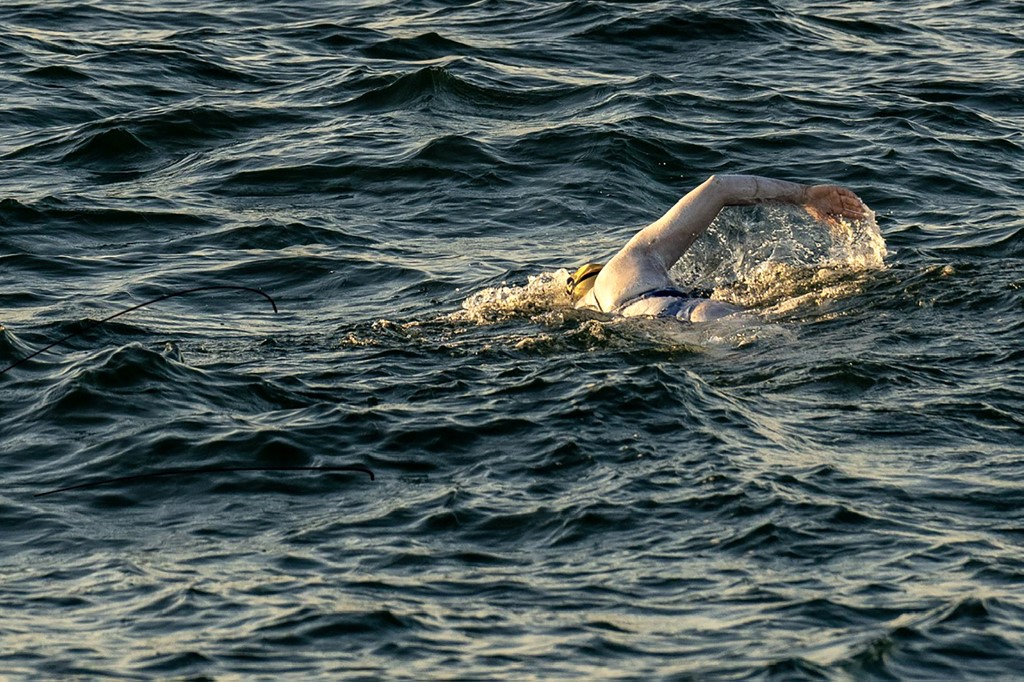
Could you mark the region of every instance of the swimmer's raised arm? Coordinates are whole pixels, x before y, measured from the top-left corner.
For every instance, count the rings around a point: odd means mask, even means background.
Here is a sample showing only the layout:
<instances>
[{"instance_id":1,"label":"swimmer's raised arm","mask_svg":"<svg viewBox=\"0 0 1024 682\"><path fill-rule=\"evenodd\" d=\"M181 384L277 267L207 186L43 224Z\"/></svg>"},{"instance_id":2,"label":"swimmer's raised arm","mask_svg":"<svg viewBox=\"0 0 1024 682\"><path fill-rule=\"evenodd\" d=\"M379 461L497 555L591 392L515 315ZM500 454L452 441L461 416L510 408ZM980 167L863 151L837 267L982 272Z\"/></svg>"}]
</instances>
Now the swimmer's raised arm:
<instances>
[{"instance_id":1,"label":"swimmer's raised arm","mask_svg":"<svg viewBox=\"0 0 1024 682\"><path fill-rule=\"evenodd\" d=\"M867 208L853 192L833 185L808 185L753 175L722 175L711 177L683 197L660 218L637 233L600 271L593 284L592 298L600 310L612 310L624 302L644 292L672 286L669 270L700 235L704 233L723 208L730 205L747 205L762 202L780 202L803 206L817 220L833 220L836 215L858 220L867 216Z\"/></svg>"},{"instance_id":2,"label":"swimmer's raised arm","mask_svg":"<svg viewBox=\"0 0 1024 682\"><path fill-rule=\"evenodd\" d=\"M865 218L866 210L860 199L851 191L832 185L809 185L753 175L722 175L709 177L706 181L683 197L662 217L635 235L624 250L640 249L657 258L666 269L670 268L708 227L725 206L751 204L772 201L804 206L815 219L823 220L836 215L856 219Z\"/></svg>"},{"instance_id":3,"label":"swimmer's raised arm","mask_svg":"<svg viewBox=\"0 0 1024 682\"><path fill-rule=\"evenodd\" d=\"M601 310L610 310L636 295L673 284L668 272L699 236L704 233L725 206L775 201L802 206L817 219L828 220L837 215L855 219L865 218L866 208L853 192L833 185L808 185L752 175L721 175L711 177L684 196L660 218L640 231L604 266L593 285L593 298Z\"/></svg>"}]
</instances>

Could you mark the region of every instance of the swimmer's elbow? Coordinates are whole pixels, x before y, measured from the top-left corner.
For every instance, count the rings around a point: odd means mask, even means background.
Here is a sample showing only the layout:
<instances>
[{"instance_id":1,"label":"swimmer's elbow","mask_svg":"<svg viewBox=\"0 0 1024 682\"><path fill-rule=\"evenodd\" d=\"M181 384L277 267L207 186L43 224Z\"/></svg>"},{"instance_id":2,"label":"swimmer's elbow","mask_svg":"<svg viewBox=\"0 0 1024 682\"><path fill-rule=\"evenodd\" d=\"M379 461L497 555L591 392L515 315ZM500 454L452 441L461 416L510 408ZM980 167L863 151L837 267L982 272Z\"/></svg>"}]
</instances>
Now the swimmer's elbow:
<instances>
[{"instance_id":1,"label":"swimmer's elbow","mask_svg":"<svg viewBox=\"0 0 1024 682\"><path fill-rule=\"evenodd\" d=\"M711 174L700 187L701 190L717 198L722 205L726 205L742 201L743 197L738 182L739 176L731 175L723 175Z\"/></svg>"},{"instance_id":2,"label":"swimmer's elbow","mask_svg":"<svg viewBox=\"0 0 1024 682\"><path fill-rule=\"evenodd\" d=\"M701 187L717 198L721 205L748 205L755 202L757 193L757 182L753 176L739 175L718 175L712 174Z\"/></svg>"}]
</instances>

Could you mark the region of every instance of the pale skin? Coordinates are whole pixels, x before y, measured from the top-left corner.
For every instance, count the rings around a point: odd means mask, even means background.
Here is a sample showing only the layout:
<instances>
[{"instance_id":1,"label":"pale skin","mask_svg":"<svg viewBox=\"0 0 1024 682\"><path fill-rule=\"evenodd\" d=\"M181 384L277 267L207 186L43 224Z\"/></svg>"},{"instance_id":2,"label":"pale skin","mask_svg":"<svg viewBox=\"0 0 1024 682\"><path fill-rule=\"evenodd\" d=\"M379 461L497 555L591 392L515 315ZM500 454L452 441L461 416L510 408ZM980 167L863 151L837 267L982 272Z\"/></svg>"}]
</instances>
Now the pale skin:
<instances>
[{"instance_id":1,"label":"pale skin","mask_svg":"<svg viewBox=\"0 0 1024 682\"><path fill-rule=\"evenodd\" d=\"M807 185L757 176L743 175L710 176L699 186L685 195L663 216L637 233L604 267L595 279L591 297L601 310L609 311L646 292L675 285L668 272L700 235L704 233L725 206L777 202L801 206L816 220L835 225L839 217L857 221L870 215L868 208L853 191L834 185ZM702 317L699 308L692 319L699 321Z\"/></svg>"}]
</instances>

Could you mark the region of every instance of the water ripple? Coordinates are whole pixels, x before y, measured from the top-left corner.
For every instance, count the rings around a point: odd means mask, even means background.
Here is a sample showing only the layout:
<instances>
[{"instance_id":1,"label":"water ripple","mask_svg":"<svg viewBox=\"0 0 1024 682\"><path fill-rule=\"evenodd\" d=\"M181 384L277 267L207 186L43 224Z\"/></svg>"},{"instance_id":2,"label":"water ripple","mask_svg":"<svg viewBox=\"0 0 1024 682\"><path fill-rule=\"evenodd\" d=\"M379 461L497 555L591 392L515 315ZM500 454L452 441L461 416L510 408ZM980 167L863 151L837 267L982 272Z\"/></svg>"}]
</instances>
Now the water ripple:
<instances>
[{"instance_id":1,"label":"water ripple","mask_svg":"<svg viewBox=\"0 0 1024 682\"><path fill-rule=\"evenodd\" d=\"M0 376L4 536L0 575L6 674L16 677L197 677L788 679L1013 677L1020 657L1021 393L1021 259L1020 8L1012 3L726 4L398 0L233 7L201 0L133 9L101 1L48 7L17 0L1 19L0 364L5 366L68 334L82 333ZM728 208L671 274L749 308L740 320L691 327L572 310L563 288L568 272L587 259L601 260L711 173L754 173L852 186L875 212L873 219L828 230L796 210L767 206ZM278 315L231 294L168 300L92 329L89 323L170 291L211 284L254 286L275 297ZM319 471L221 471L123 480L39 498L41 491L174 468L369 465L377 478Z\"/></svg>"}]
</instances>

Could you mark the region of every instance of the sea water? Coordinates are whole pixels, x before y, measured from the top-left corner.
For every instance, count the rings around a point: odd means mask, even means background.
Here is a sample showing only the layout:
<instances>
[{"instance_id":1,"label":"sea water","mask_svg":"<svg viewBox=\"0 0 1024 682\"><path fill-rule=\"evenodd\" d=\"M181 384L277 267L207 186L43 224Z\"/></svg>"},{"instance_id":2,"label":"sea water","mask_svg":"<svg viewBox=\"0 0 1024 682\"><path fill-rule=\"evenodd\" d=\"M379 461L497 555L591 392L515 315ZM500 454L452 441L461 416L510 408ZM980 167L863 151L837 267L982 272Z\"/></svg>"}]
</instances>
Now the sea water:
<instances>
[{"instance_id":1,"label":"sea water","mask_svg":"<svg viewBox=\"0 0 1024 682\"><path fill-rule=\"evenodd\" d=\"M129 3L14 1L0 9L0 366L6 367L61 338L72 338L0 375L0 676L10 679L1015 679L1024 659L1024 264L1024 58L1021 2L543 2L539 0ZM827 228L794 209L772 205L727 209L672 273L682 285L705 286L748 311L737 318L698 326L573 311L563 290L566 275L583 262L603 260L710 174L747 173L849 186L875 211L870 220ZM172 291L213 285L254 287L272 296L280 312L251 291L211 290L164 300L94 327L91 323ZM231 471L225 469L349 466L374 472ZM83 483L97 486L37 497L38 493ZM131 478L186 468L206 473Z\"/></svg>"}]
</instances>

